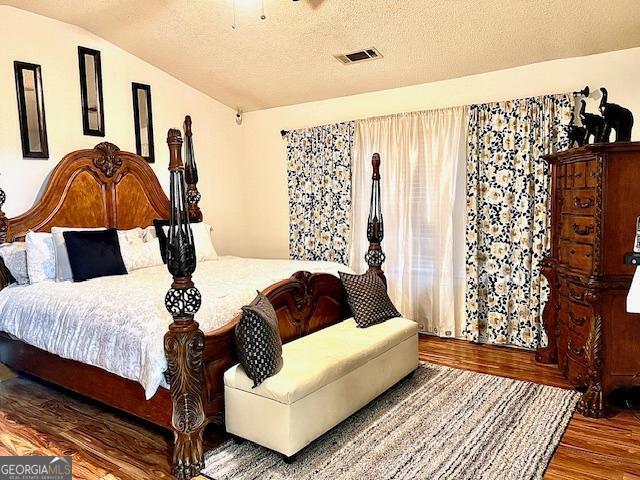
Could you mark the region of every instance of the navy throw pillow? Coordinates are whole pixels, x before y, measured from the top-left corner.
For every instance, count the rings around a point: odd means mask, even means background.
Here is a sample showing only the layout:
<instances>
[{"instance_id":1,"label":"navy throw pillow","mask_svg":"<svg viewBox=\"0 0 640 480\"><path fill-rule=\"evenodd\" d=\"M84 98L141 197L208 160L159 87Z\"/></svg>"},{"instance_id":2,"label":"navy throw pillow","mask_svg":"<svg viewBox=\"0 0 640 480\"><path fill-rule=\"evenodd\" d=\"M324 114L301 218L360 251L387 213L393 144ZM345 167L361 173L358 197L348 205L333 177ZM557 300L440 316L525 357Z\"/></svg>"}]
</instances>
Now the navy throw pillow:
<instances>
[{"instance_id":1,"label":"navy throw pillow","mask_svg":"<svg viewBox=\"0 0 640 480\"><path fill-rule=\"evenodd\" d=\"M160 219L154 219L153 222L158 240L160 245L161 255L162 259L165 264L167 263L167 250L168 238L163 227L167 227L170 226L170 220Z\"/></svg>"},{"instance_id":2,"label":"navy throw pillow","mask_svg":"<svg viewBox=\"0 0 640 480\"><path fill-rule=\"evenodd\" d=\"M74 282L80 282L99 277L119 275L126 275L127 271L122 258L117 231L114 227L106 230L92 231L73 231L63 232L73 278Z\"/></svg>"}]
</instances>

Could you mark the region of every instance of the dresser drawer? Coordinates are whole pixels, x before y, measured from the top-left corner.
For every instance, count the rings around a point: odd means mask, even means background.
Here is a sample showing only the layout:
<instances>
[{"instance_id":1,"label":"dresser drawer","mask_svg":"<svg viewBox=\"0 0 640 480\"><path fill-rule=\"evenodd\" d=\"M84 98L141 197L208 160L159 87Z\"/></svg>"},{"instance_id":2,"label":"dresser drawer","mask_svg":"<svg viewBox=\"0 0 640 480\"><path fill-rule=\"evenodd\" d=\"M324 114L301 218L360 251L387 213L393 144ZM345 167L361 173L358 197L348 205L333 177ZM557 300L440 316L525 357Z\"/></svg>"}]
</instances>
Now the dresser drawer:
<instances>
[{"instance_id":1,"label":"dresser drawer","mask_svg":"<svg viewBox=\"0 0 640 480\"><path fill-rule=\"evenodd\" d=\"M576 361L570 356L567 359L567 365L565 368L567 378L572 385L577 388L584 387L588 385L588 367L583 363Z\"/></svg>"},{"instance_id":2,"label":"dresser drawer","mask_svg":"<svg viewBox=\"0 0 640 480\"><path fill-rule=\"evenodd\" d=\"M554 169L554 173L556 177L556 181L557 189L561 191L566 188L566 175L567 165L563 164L560 164L553 167Z\"/></svg>"},{"instance_id":3,"label":"dresser drawer","mask_svg":"<svg viewBox=\"0 0 640 480\"><path fill-rule=\"evenodd\" d=\"M586 366L588 365L587 359L586 348L587 339L580 335L572 333L569 329L569 333L567 343L567 352L569 359L570 359L583 365Z\"/></svg>"},{"instance_id":4,"label":"dresser drawer","mask_svg":"<svg viewBox=\"0 0 640 480\"><path fill-rule=\"evenodd\" d=\"M587 169L586 162L578 162L572 164L571 179L571 187L576 188L582 188L586 186L586 178L587 174L586 171Z\"/></svg>"},{"instance_id":5,"label":"dresser drawer","mask_svg":"<svg viewBox=\"0 0 640 480\"><path fill-rule=\"evenodd\" d=\"M583 286L564 279L562 279L560 283L560 295L568 298L572 302L585 303L587 300L588 290Z\"/></svg>"},{"instance_id":6,"label":"dresser drawer","mask_svg":"<svg viewBox=\"0 0 640 480\"><path fill-rule=\"evenodd\" d=\"M571 189L573 186L573 164L565 164L567 165L563 165L564 171L563 175L564 177L564 188L567 189Z\"/></svg>"},{"instance_id":7,"label":"dresser drawer","mask_svg":"<svg viewBox=\"0 0 640 480\"><path fill-rule=\"evenodd\" d=\"M586 170L585 174L586 178L585 179L587 187L596 187L598 184L598 164L596 159L586 162Z\"/></svg>"},{"instance_id":8,"label":"dresser drawer","mask_svg":"<svg viewBox=\"0 0 640 480\"><path fill-rule=\"evenodd\" d=\"M585 216L563 215L561 229L561 237L567 239L579 242L593 243L595 231L595 217Z\"/></svg>"},{"instance_id":9,"label":"dresser drawer","mask_svg":"<svg viewBox=\"0 0 640 480\"><path fill-rule=\"evenodd\" d=\"M577 190L565 190L563 194L562 213L569 213L581 215L592 215L595 213L596 197L596 193L595 189L589 188Z\"/></svg>"},{"instance_id":10,"label":"dresser drawer","mask_svg":"<svg viewBox=\"0 0 640 480\"><path fill-rule=\"evenodd\" d=\"M562 373L574 387L578 387L585 386L588 378L588 365L586 349L587 338L580 334L572 331L572 321L566 306L561 306L558 315L558 334L557 338L558 358L558 365ZM565 298L564 302L568 302Z\"/></svg>"},{"instance_id":11,"label":"dresser drawer","mask_svg":"<svg viewBox=\"0 0 640 480\"><path fill-rule=\"evenodd\" d=\"M588 337L591 323L592 311L590 307L571 301L568 297L560 296L560 305L559 316L562 322L566 324L570 337L578 335L585 339ZM580 342L574 342L575 344Z\"/></svg>"},{"instance_id":12,"label":"dresser drawer","mask_svg":"<svg viewBox=\"0 0 640 480\"><path fill-rule=\"evenodd\" d=\"M564 240L560 240L560 262L565 264L575 269L588 273L592 272L593 266L593 245L579 244Z\"/></svg>"}]
</instances>

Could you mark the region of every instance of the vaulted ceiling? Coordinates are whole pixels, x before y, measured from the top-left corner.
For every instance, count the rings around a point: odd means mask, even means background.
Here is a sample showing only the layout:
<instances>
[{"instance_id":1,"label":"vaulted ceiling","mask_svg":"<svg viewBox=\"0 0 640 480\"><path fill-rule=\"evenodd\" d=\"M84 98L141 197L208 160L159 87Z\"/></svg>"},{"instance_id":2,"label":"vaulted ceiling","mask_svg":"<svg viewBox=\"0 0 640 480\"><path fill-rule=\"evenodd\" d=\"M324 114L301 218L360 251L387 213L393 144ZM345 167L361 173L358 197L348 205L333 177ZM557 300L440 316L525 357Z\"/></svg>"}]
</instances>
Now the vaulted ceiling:
<instances>
[{"instance_id":1,"label":"vaulted ceiling","mask_svg":"<svg viewBox=\"0 0 640 480\"><path fill-rule=\"evenodd\" d=\"M247 111L440 80L554 59L585 55L640 46L640 0L329 0L264 0L266 19L260 20L262 0L236 0L236 29L232 28L234 0L4 0L8 4L79 26L111 42L228 105ZM333 55L373 46L384 55L384 59L346 66L338 62Z\"/></svg>"}]
</instances>

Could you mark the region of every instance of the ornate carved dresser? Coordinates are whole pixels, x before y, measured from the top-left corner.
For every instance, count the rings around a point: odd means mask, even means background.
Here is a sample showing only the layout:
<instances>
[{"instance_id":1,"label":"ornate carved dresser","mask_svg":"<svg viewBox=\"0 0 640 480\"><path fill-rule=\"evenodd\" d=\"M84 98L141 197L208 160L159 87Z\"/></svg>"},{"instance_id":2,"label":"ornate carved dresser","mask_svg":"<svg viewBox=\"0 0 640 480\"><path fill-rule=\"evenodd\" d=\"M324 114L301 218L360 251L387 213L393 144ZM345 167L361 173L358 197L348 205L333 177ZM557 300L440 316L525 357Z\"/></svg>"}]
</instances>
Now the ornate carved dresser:
<instances>
[{"instance_id":1,"label":"ornate carved dresser","mask_svg":"<svg viewBox=\"0 0 640 480\"><path fill-rule=\"evenodd\" d=\"M587 388L578 405L578 411L588 417L602 417L605 413L608 395L614 388L630 385L640 370L640 315L626 313L626 298L635 268L624 264L624 254L632 249L635 233L636 217L640 216L640 142L586 145L545 157L552 165L552 230L551 253L543 262L543 274L548 280L552 291L544 312L545 328L549 339L547 347L538 350L536 359L544 363L555 363L576 388Z\"/></svg>"}]
</instances>

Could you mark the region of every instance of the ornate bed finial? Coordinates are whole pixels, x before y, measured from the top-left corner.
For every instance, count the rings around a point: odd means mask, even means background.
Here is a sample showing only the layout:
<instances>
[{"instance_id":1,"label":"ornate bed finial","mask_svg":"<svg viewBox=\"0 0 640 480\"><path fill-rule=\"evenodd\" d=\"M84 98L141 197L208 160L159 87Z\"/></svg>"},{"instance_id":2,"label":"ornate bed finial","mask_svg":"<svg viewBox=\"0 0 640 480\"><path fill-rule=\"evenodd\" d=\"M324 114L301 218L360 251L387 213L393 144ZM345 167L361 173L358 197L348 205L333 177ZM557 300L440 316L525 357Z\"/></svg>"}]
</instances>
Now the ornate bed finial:
<instances>
[{"instance_id":1,"label":"ornate bed finial","mask_svg":"<svg viewBox=\"0 0 640 480\"><path fill-rule=\"evenodd\" d=\"M186 195L188 206L190 220L195 223L203 221L203 216L198 204L201 199L201 195L197 188L198 179L198 172L195 159L195 155L192 138L192 124L191 117L187 115L184 122L185 134L185 178L187 185L187 190Z\"/></svg>"},{"instance_id":2,"label":"ornate bed finial","mask_svg":"<svg viewBox=\"0 0 640 480\"><path fill-rule=\"evenodd\" d=\"M381 247L381 243L384 237L384 225L381 207L380 172L381 159L378 153L374 153L372 157L372 163L373 171L370 210L367 227L367 236L369 243L369 247L365 256L365 260L369 266L368 271L373 271L379 274L384 281L387 282L381 267L384 262L386 257Z\"/></svg>"},{"instance_id":3,"label":"ornate bed finial","mask_svg":"<svg viewBox=\"0 0 640 480\"><path fill-rule=\"evenodd\" d=\"M167 246L167 266L173 277L173 283L165 298L165 306L174 319L164 339L165 355L167 359L171 393L173 401L172 424L174 432L173 475L180 480L185 480L197 476L204 467L203 433L206 423L203 398L204 382L203 359L204 335L194 317L201 305L201 295L190 278L196 267L195 248L188 213L185 182L185 171L181 156L182 137L178 129L170 129L167 141L170 152L170 222Z\"/></svg>"},{"instance_id":4,"label":"ornate bed finial","mask_svg":"<svg viewBox=\"0 0 640 480\"><path fill-rule=\"evenodd\" d=\"M109 142L103 142L93 147L98 153L93 162L96 167L99 168L106 177L111 178L122 165L122 160L118 157L118 153L120 150L117 146Z\"/></svg>"}]
</instances>

